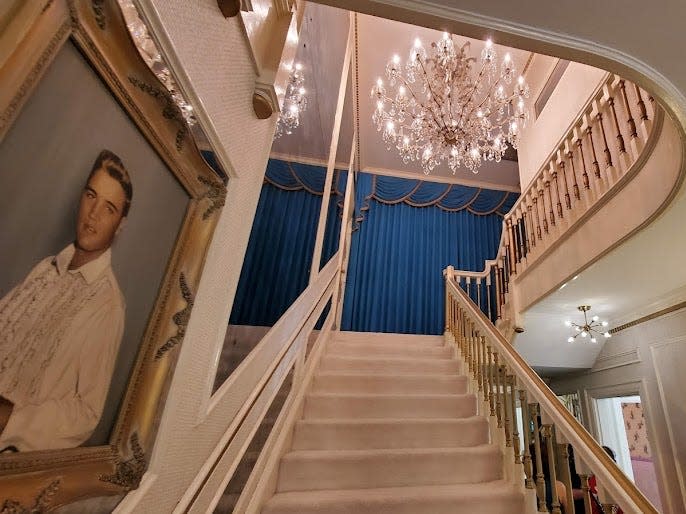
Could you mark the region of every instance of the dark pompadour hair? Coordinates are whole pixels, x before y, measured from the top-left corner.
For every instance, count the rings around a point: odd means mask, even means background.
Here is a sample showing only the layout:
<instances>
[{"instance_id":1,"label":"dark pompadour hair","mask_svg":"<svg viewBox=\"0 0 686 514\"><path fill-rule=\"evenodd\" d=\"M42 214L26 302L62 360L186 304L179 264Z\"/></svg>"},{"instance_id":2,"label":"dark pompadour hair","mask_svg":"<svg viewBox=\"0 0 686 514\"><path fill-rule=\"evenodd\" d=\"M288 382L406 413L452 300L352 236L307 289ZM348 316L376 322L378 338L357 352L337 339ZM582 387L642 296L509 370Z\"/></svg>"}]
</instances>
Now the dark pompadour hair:
<instances>
[{"instance_id":1,"label":"dark pompadour hair","mask_svg":"<svg viewBox=\"0 0 686 514\"><path fill-rule=\"evenodd\" d=\"M120 184L125 194L126 201L125 202L122 215L127 216L131 205L133 193L133 188L129 174L122 161L116 154L109 150L103 149L95 160L87 180L89 180L98 169L102 169L105 171Z\"/></svg>"}]
</instances>

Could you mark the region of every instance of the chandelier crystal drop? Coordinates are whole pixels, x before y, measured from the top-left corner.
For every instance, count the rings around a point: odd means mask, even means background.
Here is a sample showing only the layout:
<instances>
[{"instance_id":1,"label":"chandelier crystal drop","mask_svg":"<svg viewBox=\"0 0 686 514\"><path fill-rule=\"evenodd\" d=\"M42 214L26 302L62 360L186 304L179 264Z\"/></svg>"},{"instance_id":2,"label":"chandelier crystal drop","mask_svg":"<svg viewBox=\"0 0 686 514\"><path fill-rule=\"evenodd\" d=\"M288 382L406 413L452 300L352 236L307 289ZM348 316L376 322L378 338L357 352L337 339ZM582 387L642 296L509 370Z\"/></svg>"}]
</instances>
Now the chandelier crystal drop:
<instances>
[{"instance_id":1,"label":"chandelier crystal drop","mask_svg":"<svg viewBox=\"0 0 686 514\"><path fill-rule=\"evenodd\" d=\"M283 99L283 106L278 120L274 137L275 140L286 134L290 135L300 125L300 115L306 110L307 106L306 90L304 87L304 77L301 64L297 63L289 69L291 69Z\"/></svg>"},{"instance_id":2,"label":"chandelier crystal drop","mask_svg":"<svg viewBox=\"0 0 686 514\"><path fill-rule=\"evenodd\" d=\"M592 307L588 305L578 306L578 310L584 313L584 320L583 324L579 324L569 321L565 321L565 326L574 328L575 334L566 340L571 343L575 341L578 336L585 338L590 338L590 343L597 343L597 337L611 338L611 333L605 328L609 325L607 321L601 321L598 316L593 316L589 322L587 317L587 313Z\"/></svg>"},{"instance_id":3,"label":"chandelier crystal drop","mask_svg":"<svg viewBox=\"0 0 686 514\"><path fill-rule=\"evenodd\" d=\"M487 40L477 65L477 58L468 56L469 40L458 49L450 34L445 33L440 41L432 43L430 53L417 38L403 67L399 55L394 55L385 68L389 90L380 77L371 90L371 98L376 102L372 119L388 148L395 147L405 163L419 160L424 173L428 174L445 160L454 174L459 167L464 166L476 174L483 160L500 161L508 144L517 149L519 136L529 116L524 99L529 97L529 88L521 75L516 78L516 69L510 54L505 54L499 65L496 51L491 41Z\"/></svg>"}]
</instances>

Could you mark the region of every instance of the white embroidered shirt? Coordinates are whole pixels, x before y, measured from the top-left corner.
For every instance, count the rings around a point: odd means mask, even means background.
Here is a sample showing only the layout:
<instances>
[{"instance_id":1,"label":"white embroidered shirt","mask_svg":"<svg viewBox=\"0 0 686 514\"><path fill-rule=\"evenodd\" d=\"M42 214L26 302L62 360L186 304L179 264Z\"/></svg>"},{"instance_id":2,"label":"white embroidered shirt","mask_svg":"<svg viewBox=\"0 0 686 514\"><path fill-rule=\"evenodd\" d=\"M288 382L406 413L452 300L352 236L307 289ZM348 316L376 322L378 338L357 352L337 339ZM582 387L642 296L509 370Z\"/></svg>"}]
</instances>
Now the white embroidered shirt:
<instances>
[{"instance_id":1,"label":"white embroidered shirt","mask_svg":"<svg viewBox=\"0 0 686 514\"><path fill-rule=\"evenodd\" d=\"M70 245L54 257L48 257L38 264L22 282L0 300L0 394L15 405L5 429L0 434L0 449L12 444L22 451L77 447L90 437L101 416L124 328L125 304L111 266L111 253L109 249L98 258L74 270L67 269L76 249Z\"/></svg>"}]
</instances>

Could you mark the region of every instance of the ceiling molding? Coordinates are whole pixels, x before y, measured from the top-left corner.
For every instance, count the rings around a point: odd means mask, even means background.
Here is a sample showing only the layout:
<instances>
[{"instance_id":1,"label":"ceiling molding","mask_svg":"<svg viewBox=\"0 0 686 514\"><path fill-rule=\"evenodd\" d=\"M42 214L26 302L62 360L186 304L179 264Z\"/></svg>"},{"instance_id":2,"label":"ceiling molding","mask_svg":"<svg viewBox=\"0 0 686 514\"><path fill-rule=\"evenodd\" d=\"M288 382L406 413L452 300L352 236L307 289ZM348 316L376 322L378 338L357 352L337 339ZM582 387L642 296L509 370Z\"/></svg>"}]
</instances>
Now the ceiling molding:
<instances>
[{"instance_id":1,"label":"ceiling molding","mask_svg":"<svg viewBox=\"0 0 686 514\"><path fill-rule=\"evenodd\" d=\"M493 183L477 180L464 179L456 177L449 177L438 175L427 175L420 173L409 171L381 168L371 167L366 167L360 171L374 174L416 180L422 180L432 182L454 184L487 189L512 192L520 193L520 187L514 186Z\"/></svg>"},{"instance_id":2,"label":"ceiling molding","mask_svg":"<svg viewBox=\"0 0 686 514\"><path fill-rule=\"evenodd\" d=\"M327 169L328 161L327 159L311 158L276 152L271 152L269 156L270 158L288 162L322 167ZM350 167L348 162L336 161L334 165L334 169L341 169L346 170Z\"/></svg>"}]
</instances>

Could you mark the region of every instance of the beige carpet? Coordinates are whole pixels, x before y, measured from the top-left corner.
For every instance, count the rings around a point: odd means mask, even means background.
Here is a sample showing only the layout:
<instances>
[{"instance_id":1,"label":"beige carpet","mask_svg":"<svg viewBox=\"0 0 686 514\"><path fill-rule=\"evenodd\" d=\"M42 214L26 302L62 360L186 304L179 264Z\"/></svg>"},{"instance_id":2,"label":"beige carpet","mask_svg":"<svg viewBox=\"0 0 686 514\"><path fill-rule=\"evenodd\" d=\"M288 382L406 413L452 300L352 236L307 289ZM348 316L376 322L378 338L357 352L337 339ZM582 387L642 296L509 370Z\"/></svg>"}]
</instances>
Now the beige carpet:
<instances>
[{"instance_id":1,"label":"beige carpet","mask_svg":"<svg viewBox=\"0 0 686 514\"><path fill-rule=\"evenodd\" d=\"M498 446L490 444L487 419L476 414L476 396L467 392L467 378L458 374L459 366L441 337L388 334L338 333L330 343L306 400L303 419L295 425L291 450L281 459L276 493L263 507L262 514L428 514L459 513L482 514L516 514L524 512L524 496L503 479L502 456Z\"/></svg>"}]
</instances>

